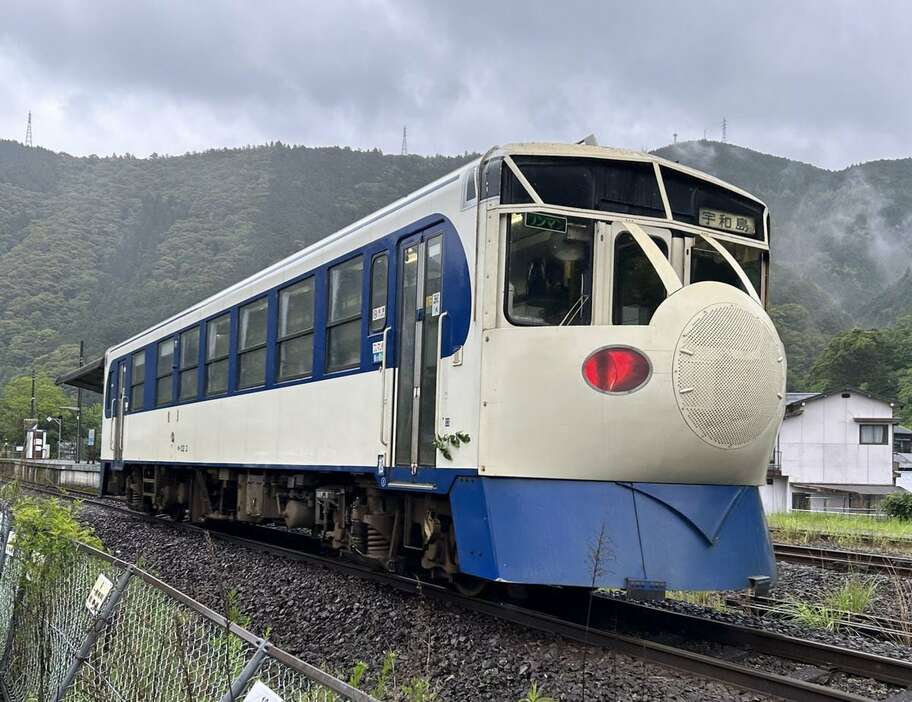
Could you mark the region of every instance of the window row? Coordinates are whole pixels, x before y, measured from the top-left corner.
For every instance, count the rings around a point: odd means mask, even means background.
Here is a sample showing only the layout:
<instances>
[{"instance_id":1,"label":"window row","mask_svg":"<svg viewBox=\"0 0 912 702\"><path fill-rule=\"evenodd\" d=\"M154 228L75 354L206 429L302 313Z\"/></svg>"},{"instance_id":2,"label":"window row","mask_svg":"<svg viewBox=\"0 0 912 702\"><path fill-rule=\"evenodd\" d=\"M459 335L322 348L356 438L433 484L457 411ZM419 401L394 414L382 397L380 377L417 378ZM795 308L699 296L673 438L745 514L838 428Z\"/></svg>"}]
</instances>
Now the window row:
<instances>
[{"instance_id":1,"label":"window row","mask_svg":"<svg viewBox=\"0 0 912 702\"><path fill-rule=\"evenodd\" d=\"M242 390L264 386L267 381L268 328L270 316L276 314L276 383L309 377L313 372L316 293L315 276L278 290L274 312L266 295L237 309L237 329L233 331L231 313L227 312L205 322L205 348L201 349L201 325L158 342L154 350L155 370L154 406L158 407L203 397L216 397L228 393L232 333L236 333L236 388ZM325 372L333 372L359 367L361 360L361 332L364 256L357 256L328 269ZM370 307L369 334L383 332L387 319L388 255L382 252L371 259L369 299ZM135 412L145 407L146 349L131 355L129 406Z\"/></svg>"}]
</instances>

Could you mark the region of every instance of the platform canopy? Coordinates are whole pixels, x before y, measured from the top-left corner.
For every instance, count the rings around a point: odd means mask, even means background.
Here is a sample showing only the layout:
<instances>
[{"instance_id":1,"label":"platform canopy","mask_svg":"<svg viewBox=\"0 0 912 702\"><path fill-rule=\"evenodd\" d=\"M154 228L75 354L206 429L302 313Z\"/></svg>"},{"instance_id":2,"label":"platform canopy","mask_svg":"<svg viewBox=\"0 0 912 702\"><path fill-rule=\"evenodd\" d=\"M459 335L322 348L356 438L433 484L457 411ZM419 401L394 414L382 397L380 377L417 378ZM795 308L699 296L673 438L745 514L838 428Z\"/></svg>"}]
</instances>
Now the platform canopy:
<instances>
[{"instance_id":1,"label":"platform canopy","mask_svg":"<svg viewBox=\"0 0 912 702\"><path fill-rule=\"evenodd\" d=\"M79 388L102 394L104 387L104 356L92 361L73 371L58 376L55 381L57 385L68 385Z\"/></svg>"}]
</instances>

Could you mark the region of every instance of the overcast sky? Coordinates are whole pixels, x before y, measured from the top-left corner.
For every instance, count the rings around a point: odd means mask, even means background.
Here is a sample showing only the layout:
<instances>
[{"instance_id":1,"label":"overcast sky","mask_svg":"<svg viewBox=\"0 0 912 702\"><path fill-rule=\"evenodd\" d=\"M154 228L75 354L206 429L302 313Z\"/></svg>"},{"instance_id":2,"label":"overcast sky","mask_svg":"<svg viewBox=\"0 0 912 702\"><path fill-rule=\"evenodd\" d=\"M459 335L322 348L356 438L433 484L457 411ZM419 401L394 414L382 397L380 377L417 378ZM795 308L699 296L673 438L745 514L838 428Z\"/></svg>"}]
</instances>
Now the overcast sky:
<instances>
[{"instance_id":1,"label":"overcast sky","mask_svg":"<svg viewBox=\"0 0 912 702\"><path fill-rule=\"evenodd\" d=\"M0 138L24 140L27 111L32 110L35 145L79 155L129 152L141 156L274 141L310 145L337 144L399 152L402 126L407 124L409 152L427 154L481 151L494 144L523 140L576 140L593 131L602 144L652 149L677 139L720 138L722 117L728 120L728 141L835 169L866 160L912 156L912 4L904 0L851 2L630 1L486 2L281 2L2 0L0 12Z\"/></svg>"}]
</instances>

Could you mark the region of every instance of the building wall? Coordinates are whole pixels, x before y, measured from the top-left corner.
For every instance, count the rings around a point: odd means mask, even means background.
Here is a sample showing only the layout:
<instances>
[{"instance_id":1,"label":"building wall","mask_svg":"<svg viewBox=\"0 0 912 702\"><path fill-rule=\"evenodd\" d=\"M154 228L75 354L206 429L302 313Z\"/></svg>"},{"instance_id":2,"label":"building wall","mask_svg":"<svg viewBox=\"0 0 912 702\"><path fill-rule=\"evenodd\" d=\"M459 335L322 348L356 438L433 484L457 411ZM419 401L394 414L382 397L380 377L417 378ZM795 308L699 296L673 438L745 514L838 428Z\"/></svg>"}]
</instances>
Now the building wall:
<instances>
[{"instance_id":1,"label":"building wall","mask_svg":"<svg viewBox=\"0 0 912 702\"><path fill-rule=\"evenodd\" d=\"M765 513L770 514L790 511L791 502L790 493L790 487L787 478L773 478L772 484L764 484L759 487L761 499Z\"/></svg>"},{"instance_id":2,"label":"building wall","mask_svg":"<svg viewBox=\"0 0 912 702\"><path fill-rule=\"evenodd\" d=\"M838 393L829 397L809 402L802 413L785 419L780 432L779 447L781 454L781 470L791 483L892 484L892 428L886 445L860 445L860 424L854 421L854 417L877 418L892 418L892 408L889 404L854 393L848 398L842 398Z\"/></svg>"}]
</instances>

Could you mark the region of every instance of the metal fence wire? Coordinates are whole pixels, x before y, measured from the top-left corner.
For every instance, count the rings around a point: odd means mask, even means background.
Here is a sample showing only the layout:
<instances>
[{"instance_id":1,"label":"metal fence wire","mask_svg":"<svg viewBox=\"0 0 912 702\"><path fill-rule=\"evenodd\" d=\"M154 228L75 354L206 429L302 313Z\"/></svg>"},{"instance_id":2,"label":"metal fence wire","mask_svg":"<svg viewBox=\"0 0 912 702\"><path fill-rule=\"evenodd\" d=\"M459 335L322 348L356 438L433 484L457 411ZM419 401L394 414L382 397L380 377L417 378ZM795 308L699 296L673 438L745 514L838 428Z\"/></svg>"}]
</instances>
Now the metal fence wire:
<instances>
[{"instance_id":1,"label":"metal fence wire","mask_svg":"<svg viewBox=\"0 0 912 702\"><path fill-rule=\"evenodd\" d=\"M5 702L342 702L378 702L373 697L277 648L131 564L77 543L47 582L33 583L35 559L42 559L41 554L21 554L16 547L15 525L8 505L0 504L0 690Z\"/></svg>"}]
</instances>

